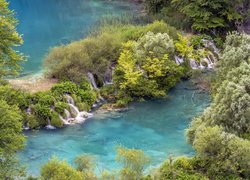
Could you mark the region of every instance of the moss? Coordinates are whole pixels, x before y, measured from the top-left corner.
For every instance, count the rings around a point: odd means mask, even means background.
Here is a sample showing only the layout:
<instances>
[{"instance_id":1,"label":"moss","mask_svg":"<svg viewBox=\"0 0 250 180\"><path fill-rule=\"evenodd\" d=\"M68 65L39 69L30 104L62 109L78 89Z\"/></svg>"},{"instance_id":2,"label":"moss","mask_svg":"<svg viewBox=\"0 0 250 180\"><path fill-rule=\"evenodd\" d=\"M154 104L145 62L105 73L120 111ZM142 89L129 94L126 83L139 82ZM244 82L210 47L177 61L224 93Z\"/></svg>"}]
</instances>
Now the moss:
<instances>
[{"instance_id":1,"label":"moss","mask_svg":"<svg viewBox=\"0 0 250 180\"><path fill-rule=\"evenodd\" d=\"M55 111L60 114L64 114L64 109L67 109L68 108L68 104L64 102L56 102L55 105Z\"/></svg>"},{"instance_id":2,"label":"moss","mask_svg":"<svg viewBox=\"0 0 250 180\"><path fill-rule=\"evenodd\" d=\"M79 111L89 111L91 108L89 105L83 102L84 103L76 103L77 108L78 106Z\"/></svg>"},{"instance_id":3,"label":"moss","mask_svg":"<svg viewBox=\"0 0 250 180\"><path fill-rule=\"evenodd\" d=\"M51 118L51 120L50 121L52 126L58 127L62 127L63 125L63 123L59 117L59 115L55 112L53 112Z\"/></svg>"},{"instance_id":4,"label":"moss","mask_svg":"<svg viewBox=\"0 0 250 180\"><path fill-rule=\"evenodd\" d=\"M26 118L27 122L27 126L32 129L36 129L39 128L40 125L39 120L36 116L32 115L27 115Z\"/></svg>"}]
</instances>

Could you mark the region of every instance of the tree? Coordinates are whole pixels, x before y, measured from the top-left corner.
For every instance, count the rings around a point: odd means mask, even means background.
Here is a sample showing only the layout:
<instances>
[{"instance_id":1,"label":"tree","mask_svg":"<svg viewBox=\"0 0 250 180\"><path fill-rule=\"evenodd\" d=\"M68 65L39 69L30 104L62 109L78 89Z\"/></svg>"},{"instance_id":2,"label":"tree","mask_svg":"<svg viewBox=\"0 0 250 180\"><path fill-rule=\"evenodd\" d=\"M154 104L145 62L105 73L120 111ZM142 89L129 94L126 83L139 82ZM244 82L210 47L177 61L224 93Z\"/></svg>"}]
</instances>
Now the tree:
<instances>
[{"instance_id":1,"label":"tree","mask_svg":"<svg viewBox=\"0 0 250 180\"><path fill-rule=\"evenodd\" d=\"M24 140L25 140L24 136L22 133L22 125L21 121L22 119L20 110L15 106L9 106L5 101L1 100L0 101L0 130L1 128L0 135L0 170L1 168L0 175L0 179L13 179L19 176L23 176L24 174L23 168L20 166L15 156L15 155L17 151L22 149L24 144Z\"/></svg>"},{"instance_id":2,"label":"tree","mask_svg":"<svg viewBox=\"0 0 250 180\"><path fill-rule=\"evenodd\" d=\"M145 0L144 3L144 4L146 8L149 12L150 13L158 13L164 6L169 5L171 4L171 0Z\"/></svg>"},{"instance_id":3,"label":"tree","mask_svg":"<svg viewBox=\"0 0 250 180\"><path fill-rule=\"evenodd\" d=\"M120 171L120 177L125 180L128 179L140 179L141 176L146 165L148 165L149 161L149 159L144 153L142 150L133 149L129 149L125 148L119 146L117 149L117 155L116 160L122 164L123 166L123 167Z\"/></svg>"},{"instance_id":4,"label":"tree","mask_svg":"<svg viewBox=\"0 0 250 180\"><path fill-rule=\"evenodd\" d=\"M245 178L249 177L250 173L250 140L249 142L250 126L250 71L249 58L250 54L249 43L249 35L235 34L236 33L228 35L223 53L218 67L214 85L216 90L211 105L198 117L193 120L187 132L189 141L197 152L197 158L201 161L197 163L198 169L205 169L206 174L212 178L216 177L219 179L227 177L228 179Z\"/></svg>"},{"instance_id":5,"label":"tree","mask_svg":"<svg viewBox=\"0 0 250 180\"><path fill-rule=\"evenodd\" d=\"M167 90L174 86L179 79L183 73L183 68L175 63L172 59L173 57L174 47L173 40L165 33L159 33L155 34L149 31L145 36L141 37L138 41L129 41L125 43L117 65L115 70L114 81L119 90L119 92L125 96L136 98L155 97L161 97L166 95Z\"/></svg>"},{"instance_id":6,"label":"tree","mask_svg":"<svg viewBox=\"0 0 250 180\"><path fill-rule=\"evenodd\" d=\"M9 3L4 0L0 0L0 78L3 77L13 75L17 75L19 70L21 69L20 63L24 61L24 57L22 54L15 50L15 48L23 43L22 37L20 36L16 30L17 21L14 17L14 13L8 8Z\"/></svg>"},{"instance_id":7,"label":"tree","mask_svg":"<svg viewBox=\"0 0 250 180\"><path fill-rule=\"evenodd\" d=\"M180 11L187 15L192 21L193 25L192 26L193 29L197 31L208 31L213 34L216 35L218 29L225 28L229 29L230 27L234 26L234 22L242 18L242 17L235 7L236 2L232 0L209 0L211 1L203 0L196 0L192 1L188 0L173 0L173 3L177 4L179 7Z\"/></svg>"},{"instance_id":8,"label":"tree","mask_svg":"<svg viewBox=\"0 0 250 180\"><path fill-rule=\"evenodd\" d=\"M41 169L41 179L44 180L80 180L84 178L83 173L74 169L65 161L61 161L54 157L45 164Z\"/></svg>"},{"instance_id":9,"label":"tree","mask_svg":"<svg viewBox=\"0 0 250 180\"><path fill-rule=\"evenodd\" d=\"M84 175L84 179L89 180L87 179L92 180L97 179L97 178L94 173L95 164L95 160L94 157L93 157L89 155L80 155L75 158L74 163L76 164L76 168L79 172L80 170Z\"/></svg>"}]
</instances>

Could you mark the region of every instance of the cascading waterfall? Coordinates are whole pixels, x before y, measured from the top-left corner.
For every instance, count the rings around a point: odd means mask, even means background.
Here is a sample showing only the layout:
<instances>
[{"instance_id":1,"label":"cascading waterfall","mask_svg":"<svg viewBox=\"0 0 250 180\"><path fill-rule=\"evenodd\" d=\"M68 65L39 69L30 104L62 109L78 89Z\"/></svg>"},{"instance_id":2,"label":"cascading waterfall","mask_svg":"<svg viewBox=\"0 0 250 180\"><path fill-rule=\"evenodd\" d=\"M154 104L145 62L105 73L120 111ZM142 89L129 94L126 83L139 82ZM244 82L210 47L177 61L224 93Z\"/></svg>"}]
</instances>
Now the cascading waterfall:
<instances>
[{"instance_id":1,"label":"cascading waterfall","mask_svg":"<svg viewBox=\"0 0 250 180\"><path fill-rule=\"evenodd\" d=\"M209 55L208 55L201 60L199 64L194 59L190 59L190 67L195 70L196 69L214 69L214 64L218 59L220 51L219 50L212 41L203 39L202 41L204 42L204 47L206 48L210 51ZM177 64L180 64L180 57L175 57L175 60ZM203 63L206 63L207 65L208 66L204 66Z\"/></svg>"},{"instance_id":2,"label":"cascading waterfall","mask_svg":"<svg viewBox=\"0 0 250 180\"><path fill-rule=\"evenodd\" d=\"M87 73L88 77L88 78L91 84L94 89L98 89L94 76L91 72L89 72Z\"/></svg>"},{"instance_id":3,"label":"cascading waterfall","mask_svg":"<svg viewBox=\"0 0 250 180\"><path fill-rule=\"evenodd\" d=\"M111 68L108 68L104 75L104 79L103 84L106 85L113 84L112 78L113 76L114 67L109 67Z\"/></svg>"},{"instance_id":4,"label":"cascading waterfall","mask_svg":"<svg viewBox=\"0 0 250 180\"><path fill-rule=\"evenodd\" d=\"M83 123L86 119L93 117L93 114L89 113L85 111L79 111L78 107L75 104L74 100L70 95L66 94L65 96L70 109L70 111L69 111L66 109L64 109L65 117L64 119L62 116L59 116L63 123L66 125L79 123Z\"/></svg>"},{"instance_id":5,"label":"cascading waterfall","mask_svg":"<svg viewBox=\"0 0 250 180\"><path fill-rule=\"evenodd\" d=\"M48 126L47 124L46 129L53 130L57 128L53 126L52 127L50 120L48 118L47 122L48 120Z\"/></svg>"},{"instance_id":6,"label":"cascading waterfall","mask_svg":"<svg viewBox=\"0 0 250 180\"><path fill-rule=\"evenodd\" d=\"M218 48L217 48L213 41L208 40L204 39L202 41L204 42L204 46L210 50L211 50L211 52L216 54L217 56L220 52Z\"/></svg>"},{"instance_id":7,"label":"cascading waterfall","mask_svg":"<svg viewBox=\"0 0 250 180\"><path fill-rule=\"evenodd\" d=\"M184 58L183 57L175 56L175 60L176 64L180 65L181 64L184 62Z\"/></svg>"},{"instance_id":8,"label":"cascading waterfall","mask_svg":"<svg viewBox=\"0 0 250 180\"><path fill-rule=\"evenodd\" d=\"M199 69L199 67L197 63L194 59L190 59L189 63L190 61L190 67L193 69Z\"/></svg>"}]
</instances>

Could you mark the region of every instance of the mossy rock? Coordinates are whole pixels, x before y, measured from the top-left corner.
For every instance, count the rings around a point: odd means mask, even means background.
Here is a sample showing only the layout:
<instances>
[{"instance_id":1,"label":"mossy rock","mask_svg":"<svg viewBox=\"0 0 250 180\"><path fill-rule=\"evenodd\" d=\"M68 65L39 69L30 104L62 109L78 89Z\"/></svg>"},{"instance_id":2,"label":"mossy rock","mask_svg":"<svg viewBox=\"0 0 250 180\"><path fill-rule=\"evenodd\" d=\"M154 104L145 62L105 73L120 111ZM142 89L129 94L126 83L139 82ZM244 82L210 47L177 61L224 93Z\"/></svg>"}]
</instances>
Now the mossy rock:
<instances>
[{"instance_id":1,"label":"mossy rock","mask_svg":"<svg viewBox=\"0 0 250 180\"><path fill-rule=\"evenodd\" d=\"M32 115L27 115L26 118L27 122L27 126L32 129L36 129L39 128L40 125L39 120L36 116Z\"/></svg>"},{"instance_id":2,"label":"mossy rock","mask_svg":"<svg viewBox=\"0 0 250 180\"><path fill-rule=\"evenodd\" d=\"M59 127L63 127L63 123L61 119L60 119L58 114L55 112L53 112L52 115L50 122L52 126Z\"/></svg>"},{"instance_id":3,"label":"mossy rock","mask_svg":"<svg viewBox=\"0 0 250 180\"><path fill-rule=\"evenodd\" d=\"M84 103L76 103L77 108L78 106L79 111L87 111L88 112L91 108L88 104Z\"/></svg>"}]
</instances>

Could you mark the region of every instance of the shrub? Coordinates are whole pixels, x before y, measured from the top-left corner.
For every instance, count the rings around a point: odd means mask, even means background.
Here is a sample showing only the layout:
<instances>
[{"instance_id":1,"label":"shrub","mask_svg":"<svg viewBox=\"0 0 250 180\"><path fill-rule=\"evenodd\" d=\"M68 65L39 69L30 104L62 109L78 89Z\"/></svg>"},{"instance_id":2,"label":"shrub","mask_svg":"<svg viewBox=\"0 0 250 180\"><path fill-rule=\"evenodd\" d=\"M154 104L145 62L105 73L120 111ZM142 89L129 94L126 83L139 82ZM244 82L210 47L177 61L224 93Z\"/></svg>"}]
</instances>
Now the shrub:
<instances>
[{"instance_id":1,"label":"shrub","mask_svg":"<svg viewBox=\"0 0 250 180\"><path fill-rule=\"evenodd\" d=\"M64 161L59 161L58 159L54 158L50 159L45 165L42 166L41 171L41 179L44 180L50 179L57 180L69 180L69 179L73 180L77 180L84 179L82 173L78 171L73 168L68 164Z\"/></svg>"},{"instance_id":2,"label":"shrub","mask_svg":"<svg viewBox=\"0 0 250 180\"><path fill-rule=\"evenodd\" d=\"M45 65L48 70L47 74L52 77L62 80L71 80L75 82L80 83L86 76L88 72L92 73L97 77L96 79L102 82L106 72L112 65L116 63L119 57L120 51L123 43L129 40L136 40L146 34L150 31L154 33L167 33L171 38L176 39L177 37L177 33L176 29L160 21L157 21L151 24L143 26L123 25L114 26L114 25L102 27L99 32L85 39L75 42L71 43L71 44L53 48L46 58Z\"/></svg>"},{"instance_id":3,"label":"shrub","mask_svg":"<svg viewBox=\"0 0 250 180\"><path fill-rule=\"evenodd\" d=\"M50 122L52 126L58 127L62 127L63 126L63 122L62 121L59 117L58 113L54 112L52 112L51 115Z\"/></svg>"},{"instance_id":4,"label":"shrub","mask_svg":"<svg viewBox=\"0 0 250 180\"><path fill-rule=\"evenodd\" d=\"M68 104L64 102L56 102L55 105L55 111L60 114L64 114L64 109L68 109Z\"/></svg>"},{"instance_id":5,"label":"shrub","mask_svg":"<svg viewBox=\"0 0 250 180\"><path fill-rule=\"evenodd\" d=\"M122 147L118 147L117 150L117 155L116 160L122 164L123 166L121 170L120 171L120 175L121 179L139 179L142 175L143 171L145 167L149 162L149 158L145 155L143 151L134 149L127 149Z\"/></svg>"},{"instance_id":6,"label":"shrub","mask_svg":"<svg viewBox=\"0 0 250 180\"><path fill-rule=\"evenodd\" d=\"M40 126L39 119L34 115L26 115L25 117L27 122L26 123L29 128L34 129L38 128Z\"/></svg>"},{"instance_id":7,"label":"shrub","mask_svg":"<svg viewBox=\"0 0 250 180\"><path fill-rule=\"evenodd\" d=\"M76 103L77 108L78 106L79 111L87 111L88 112L91 108L92 107L85 103Z\"/></svg>"},{"instance_id":8,"label":"shrub","mask_svg":"<svg viewBox=\"0 0 250 180\"><path fill-rule=\"evenodd\" d=\"M69 81L65 81L55 85L56 86L53 86L51 90L53 94L63 95L66 94L77 94L79 89L77 85L77 84L74 83Z\"/></svg>"},{"instance_id":9,"label":"shrub","mask_svg":"<svg viewBox=\"0 0 250 180\"><path fill-rule=\"evenodd\" d=\"M85 91L81 90L78 92L78 96L81 98L81 102L83 102L87 104L88 106L92 106L92 105L96 100L97 96L96 98L96 93L93 91Z\"/></svg>"}]
</instances>

